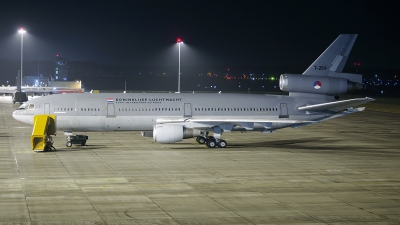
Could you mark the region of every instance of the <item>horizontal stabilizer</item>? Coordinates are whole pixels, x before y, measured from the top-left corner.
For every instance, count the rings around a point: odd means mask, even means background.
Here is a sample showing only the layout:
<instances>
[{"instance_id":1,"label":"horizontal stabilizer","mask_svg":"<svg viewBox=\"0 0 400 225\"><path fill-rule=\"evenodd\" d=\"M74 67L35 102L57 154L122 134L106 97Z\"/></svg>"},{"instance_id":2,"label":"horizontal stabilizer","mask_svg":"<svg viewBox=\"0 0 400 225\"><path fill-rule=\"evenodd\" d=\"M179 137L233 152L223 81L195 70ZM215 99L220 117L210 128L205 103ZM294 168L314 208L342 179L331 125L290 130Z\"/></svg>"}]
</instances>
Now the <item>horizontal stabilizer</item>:
<instances>
[{"instance_id":1,"label":"horizontal stabilizer","mask_svg":"<svg viewBox=\"0 0 400 225\"><path fill-rule=\"evenodd\" d=\"M318 104L305 106L298 107L299 112L300 111L320 111L325 110L336 111L340 111L345 109L354 107L371 101L372 101L376 100L371 98L365 97L367 98L359 98L346 100L340 101L331 102Z\"/></svg>"}]
</instances>

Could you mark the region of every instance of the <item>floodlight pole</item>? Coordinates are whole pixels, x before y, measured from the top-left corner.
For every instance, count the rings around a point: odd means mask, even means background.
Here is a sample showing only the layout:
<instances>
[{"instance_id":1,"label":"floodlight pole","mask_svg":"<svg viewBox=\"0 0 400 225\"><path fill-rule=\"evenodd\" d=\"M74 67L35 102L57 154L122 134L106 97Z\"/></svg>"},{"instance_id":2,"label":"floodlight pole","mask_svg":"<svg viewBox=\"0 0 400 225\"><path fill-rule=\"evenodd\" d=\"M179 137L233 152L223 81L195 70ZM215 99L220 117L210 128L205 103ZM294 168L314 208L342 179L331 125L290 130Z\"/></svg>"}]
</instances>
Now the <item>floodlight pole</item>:
<instances>
[{"instance_id":1,"label":"floodlight pole","mask_svg":"<svg viewBox=\"0 0 400 225\"><path fill-rule=\"evenodd\" d=\"M21 35L21 85L22 87L23 75L23 35L26 31L22 28L18 31Z\"/></svg>"},{"instance_id":2,"label":"floodlight pole","mask_svg":"<svg viewBox=\"0 0 400 225\"><path fill-rule=\"evenodd\" d=\"M178 93L180 93L180 73L181 75L180 70L180 46L182 42L180 38L177 39L178 45Z\"/></svg>"}]
</instances>

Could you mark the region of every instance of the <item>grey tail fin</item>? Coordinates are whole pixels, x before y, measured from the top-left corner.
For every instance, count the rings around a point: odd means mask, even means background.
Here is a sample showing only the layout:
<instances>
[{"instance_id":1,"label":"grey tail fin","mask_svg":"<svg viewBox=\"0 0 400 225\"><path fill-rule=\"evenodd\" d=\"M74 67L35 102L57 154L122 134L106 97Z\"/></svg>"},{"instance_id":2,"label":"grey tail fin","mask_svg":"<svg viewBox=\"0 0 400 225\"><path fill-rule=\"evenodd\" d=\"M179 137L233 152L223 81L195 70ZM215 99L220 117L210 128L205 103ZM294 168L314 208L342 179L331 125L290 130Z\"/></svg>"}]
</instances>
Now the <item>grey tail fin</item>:
<instances>
[{"instance_id":1,"label":"grey tail fin","mask_svg":"<svg viewBox=\"0 0 400 225\"><path fill-rule=\"evenodd\" d=\"M309 67L303 74L304 75L327 76L331 76L336 73L341 73L356 39L359 34L341 34Z\"/></svg>"}]
</instances>

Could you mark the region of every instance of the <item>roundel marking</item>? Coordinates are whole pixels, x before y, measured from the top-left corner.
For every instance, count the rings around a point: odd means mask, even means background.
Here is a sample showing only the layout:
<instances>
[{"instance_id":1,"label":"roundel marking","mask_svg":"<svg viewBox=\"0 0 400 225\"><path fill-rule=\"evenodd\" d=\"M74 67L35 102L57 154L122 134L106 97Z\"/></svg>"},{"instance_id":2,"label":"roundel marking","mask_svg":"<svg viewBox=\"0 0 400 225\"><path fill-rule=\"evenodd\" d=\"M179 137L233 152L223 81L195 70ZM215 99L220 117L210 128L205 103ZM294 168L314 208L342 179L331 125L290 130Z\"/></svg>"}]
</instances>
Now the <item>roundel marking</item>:
<instances>
[{"instance_id":1,"label":"roundel marking","mask_svg":"<svg viewBox=\"0 0 400 225\"><path fill-rule=\"evenodd\" d=\"M323 84L319 81L315 81L313 86L314 86L315 89L320 89L322 85Z\"/></svg>"}]
</instances>

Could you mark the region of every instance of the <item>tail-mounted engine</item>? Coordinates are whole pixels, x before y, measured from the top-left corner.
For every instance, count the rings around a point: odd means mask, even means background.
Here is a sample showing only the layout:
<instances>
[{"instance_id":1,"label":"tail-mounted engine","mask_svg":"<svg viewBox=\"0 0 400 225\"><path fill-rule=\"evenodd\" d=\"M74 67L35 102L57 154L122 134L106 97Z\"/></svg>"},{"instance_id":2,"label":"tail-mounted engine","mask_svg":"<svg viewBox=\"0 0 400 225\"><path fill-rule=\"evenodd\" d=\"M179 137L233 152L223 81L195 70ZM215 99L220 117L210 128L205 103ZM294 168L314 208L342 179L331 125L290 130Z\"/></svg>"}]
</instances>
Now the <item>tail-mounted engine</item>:
<instances>
[{"instance_id":1,"label":"tail-mounted engine","mask_svg":"<svg viewBox=\"0 0 400 225\"><path fill-rule=\"evenodd\" d=\"M279 84L281 90L288 92L309 93L313 94L334 95L342 94L354 90L363 89L363 85L357 82L351 81L345 78L324 76L317 76L294 74L281 74Z\"/></svg>"}]
</instances>

